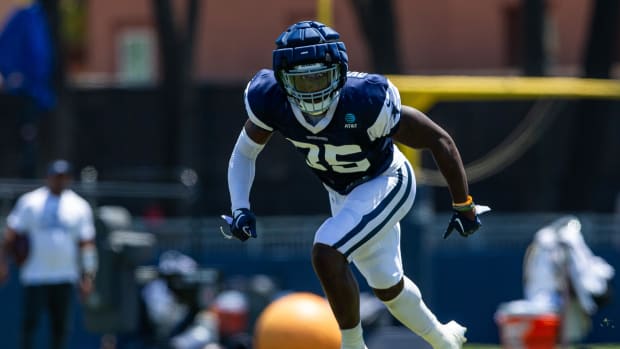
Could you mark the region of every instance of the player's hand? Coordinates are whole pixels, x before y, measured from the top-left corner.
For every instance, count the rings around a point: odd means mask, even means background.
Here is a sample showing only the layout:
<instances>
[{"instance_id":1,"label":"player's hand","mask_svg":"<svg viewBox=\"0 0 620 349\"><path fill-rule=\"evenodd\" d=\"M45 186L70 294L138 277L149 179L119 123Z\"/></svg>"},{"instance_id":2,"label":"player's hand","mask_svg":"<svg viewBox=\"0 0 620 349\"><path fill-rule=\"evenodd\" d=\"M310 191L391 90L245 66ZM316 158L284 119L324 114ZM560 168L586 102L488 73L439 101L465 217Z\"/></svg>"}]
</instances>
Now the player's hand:
<instances>
[{"instance_id":1,"label":"player's hand","mask_svg":"<svg viewBox=\"0 0 620 349\"><path fill-rule=\"evenodd\" d=\"M220 216L226 221L229 226L230 230L229 234L224 231L224 229L220 228L224 237L229 239L234 237L242 241L245 241L251 237L256 238L257 237L256 228L256 219L254 214L247 208L243 208L234 210L232 218L224 215Z\"/></svg>"},{"instance_id":2,"label":"player's hand","mask_svg":"<svg viewBox=\"0 0 620 349\"><path fill-rule=\"evenodd\" d=\"M479 215L480 215L491 210L488 206L474 205L470 211L460 211L453 208L453 214L450 220L447 228L443 236L444 239L448 238L455 229L461 236L466 237L476 232L482 225Z\"/></svg>"}]
</instances>

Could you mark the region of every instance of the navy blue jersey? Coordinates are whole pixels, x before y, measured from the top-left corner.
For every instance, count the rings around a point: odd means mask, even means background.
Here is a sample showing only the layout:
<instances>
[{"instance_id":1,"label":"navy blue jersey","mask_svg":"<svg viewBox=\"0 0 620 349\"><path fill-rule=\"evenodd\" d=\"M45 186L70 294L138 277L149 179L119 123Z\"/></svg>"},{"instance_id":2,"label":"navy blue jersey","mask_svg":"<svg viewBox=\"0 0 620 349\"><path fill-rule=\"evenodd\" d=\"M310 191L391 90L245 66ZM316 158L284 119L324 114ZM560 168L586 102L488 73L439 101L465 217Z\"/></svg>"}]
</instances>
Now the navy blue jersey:
<instances>
[{"instance_id":1,"label":"navy blue jersey","mask_svg":"<svg viewBox=\"0 0 620 349\"><path fill-rule=\"evenodd\" d=\"M341 89L337 103L333 103L325 115L315 124L308 122L296 105L290 102L287 96L277 83L272 70L265 69L258 72L249 83L245 92L245 103L249 118L259 127L269 131L278 131L304 155L307 164L325 185L342 194L347 194L356 186L376 176L388 168L393 158L393 144L391 136L396 130L400 119L400 98L397 90L384 76L372 74L349 72L345 86Z\"/></svg>"}]
</instances>

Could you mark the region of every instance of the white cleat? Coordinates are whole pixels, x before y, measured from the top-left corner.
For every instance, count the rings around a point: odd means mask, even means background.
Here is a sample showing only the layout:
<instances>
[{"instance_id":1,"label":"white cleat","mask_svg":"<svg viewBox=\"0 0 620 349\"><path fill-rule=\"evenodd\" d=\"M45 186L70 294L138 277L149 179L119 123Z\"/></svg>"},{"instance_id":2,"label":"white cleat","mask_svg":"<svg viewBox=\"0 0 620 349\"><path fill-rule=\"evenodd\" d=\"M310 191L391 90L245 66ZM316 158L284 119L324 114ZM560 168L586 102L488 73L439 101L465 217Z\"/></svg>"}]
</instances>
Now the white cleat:
<instances>
[{"instance_id":1,"label":"white cleat","mask_svg":"<svg viewBox=\"0 0 620 349\"><path fill-rule=\"evenodd\" d=\"M446 338L450 344L444 348L447 349L462 349L463 345L467 340L465 336L465 332L467 331L467 328L461 325L455 321L451 321L444 325L443 326L444 331Z\"/></svg>"}]
</instances>

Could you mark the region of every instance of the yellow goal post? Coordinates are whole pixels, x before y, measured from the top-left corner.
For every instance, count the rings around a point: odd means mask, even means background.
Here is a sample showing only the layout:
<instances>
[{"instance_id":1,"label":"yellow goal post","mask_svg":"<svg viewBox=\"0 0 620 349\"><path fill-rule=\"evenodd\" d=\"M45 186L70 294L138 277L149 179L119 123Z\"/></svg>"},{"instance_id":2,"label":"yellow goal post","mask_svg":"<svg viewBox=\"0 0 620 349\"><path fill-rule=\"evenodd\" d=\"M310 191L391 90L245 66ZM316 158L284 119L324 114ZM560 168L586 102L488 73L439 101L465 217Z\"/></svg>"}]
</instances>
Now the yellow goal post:
<instances>
[{"instance_id":1,"label":"yellow goal post","mask_svg":"<svg viewBox=\"0 0 620 349\"><path fill-rule=\"evenodd\" d=\"M520 100L563 99L620 99L620 81L608 79L593 79L570 77L467 76L432 76L388 75L389 80L399 89L402 103L416 108L427 113L436 103L450 101ZM470 180L485 177L485 173L489 173L489 168L505 160L500 159L514 158L515 148L519 146L524 147L527 143L524 136L510 149L502 149L490 155L488 161L479 161L478 166L465 166ZM422 169L419 152L404 146L400 148L413 164L417 171L418 183L430 185L446 185L437 171ZM541 106L535 113L543 114L550 109ZM523 134L527 133L526 129Z\"/></svg>"}]
</instances>

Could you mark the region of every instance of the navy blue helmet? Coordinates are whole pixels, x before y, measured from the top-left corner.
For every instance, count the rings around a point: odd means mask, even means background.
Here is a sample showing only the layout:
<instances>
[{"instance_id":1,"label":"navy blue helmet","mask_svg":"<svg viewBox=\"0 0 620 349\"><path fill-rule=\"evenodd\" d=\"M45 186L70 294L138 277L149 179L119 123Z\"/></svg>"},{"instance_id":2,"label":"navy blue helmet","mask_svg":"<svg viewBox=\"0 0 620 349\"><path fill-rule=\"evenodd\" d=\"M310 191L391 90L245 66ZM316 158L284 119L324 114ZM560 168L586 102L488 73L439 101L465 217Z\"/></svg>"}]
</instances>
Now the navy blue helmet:
<instances>
[{"instance_id":1,"label":"navy blue helmet","mask_svg":"<svg viewBox=\"0 0 620 349\"><path fill-rule=\"evenodd\" d=\"M301 21L291 26L277 38L276 43L277 48L273 51L273 68L276 79L281 86L303 112L313 115L320 115L326 112L338 95L340 90L345 84L348 67L348 59L344 43L339 40L340 36L336 31L322 23L314 21Z\"/></svg>"}]
</instances>

